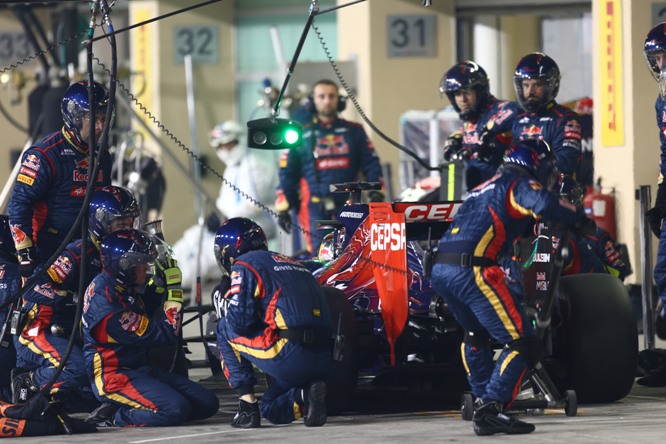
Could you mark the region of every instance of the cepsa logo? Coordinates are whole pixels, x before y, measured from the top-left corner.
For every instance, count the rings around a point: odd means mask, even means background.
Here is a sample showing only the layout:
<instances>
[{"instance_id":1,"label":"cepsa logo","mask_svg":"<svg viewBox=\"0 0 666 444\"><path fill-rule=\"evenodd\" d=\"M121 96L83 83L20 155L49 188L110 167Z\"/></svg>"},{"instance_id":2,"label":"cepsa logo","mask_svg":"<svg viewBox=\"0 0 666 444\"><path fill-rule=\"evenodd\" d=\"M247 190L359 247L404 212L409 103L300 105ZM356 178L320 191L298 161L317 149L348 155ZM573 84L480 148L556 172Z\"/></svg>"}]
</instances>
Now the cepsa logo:
<instances>
[{"instance_id":1,"label":"cepsa logo","mask_svg":"<svg viewBox=\"0 0 666 444\"><path fill-rule=\"evenodd\" d=\"M383 251L387 250L398 251L406 249L405 223L380 223L378 224L372 224L370 232L370 245L372 251L382 250Z\"/></svg>"},{"instance_id":2,"label":"cepsa logo","mask_svg":"<svg viewBox=\"0 0 666 444\"><path fill-rule=\"evenodd\" d=\"M462 202L449 202L451 203L432 204L394 203L394 211L404 213L406 222L429 221L450 221L457 212Z\"/></svg>"}]
</instances>

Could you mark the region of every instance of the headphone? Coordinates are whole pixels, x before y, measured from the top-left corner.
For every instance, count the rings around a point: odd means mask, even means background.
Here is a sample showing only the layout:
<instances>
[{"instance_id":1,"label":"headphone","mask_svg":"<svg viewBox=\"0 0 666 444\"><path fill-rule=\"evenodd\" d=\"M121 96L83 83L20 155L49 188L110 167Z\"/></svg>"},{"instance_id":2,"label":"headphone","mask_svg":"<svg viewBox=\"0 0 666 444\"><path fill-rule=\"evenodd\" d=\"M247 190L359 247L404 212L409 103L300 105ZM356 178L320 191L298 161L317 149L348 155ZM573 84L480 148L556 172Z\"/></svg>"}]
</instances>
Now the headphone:
<instances>
[{"instance_id":1,"label":"headphone","mask_svg":"<svg viewBox=\"0 0 666 444\"><path fill-rule=\"evenodd\" d=\"M316 108L314 102L313 95L308 95L307 103L305 105L306 110L310 113L314 115L316 114ZM338 95L338 102L336 111L339 113L345 110L347 102L347 97L342 95Z\"/></svg>"}]
</instances>

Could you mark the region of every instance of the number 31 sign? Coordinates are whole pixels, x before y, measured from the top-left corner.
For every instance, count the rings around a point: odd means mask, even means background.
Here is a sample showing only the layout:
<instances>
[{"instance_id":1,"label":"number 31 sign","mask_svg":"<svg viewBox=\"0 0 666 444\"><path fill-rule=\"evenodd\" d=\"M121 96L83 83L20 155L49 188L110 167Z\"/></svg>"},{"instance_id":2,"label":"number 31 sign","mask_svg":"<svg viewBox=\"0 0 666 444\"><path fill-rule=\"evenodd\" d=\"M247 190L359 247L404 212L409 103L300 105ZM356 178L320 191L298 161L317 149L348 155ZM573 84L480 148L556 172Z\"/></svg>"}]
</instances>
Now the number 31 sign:
<instances>
[{"instance_id":1,"label":"number 31 sign","mask_svg":"<svg viewBox=\"0 0 666 444\"><path fill-rule=\"evenodd\" d=\"M434 57L436 54L436 21L434 15L389 15L387 18L387 57Z\"/></svg>"},{"instance_id":2,"label":"number 31 sign","mask_svg":"<svg viewBox=\"0 0 666 444\"><path fill-rule=\"evenodd\" d=\"M191 54L193 64L214 64L218 62L219 50L218 27L213 25L190 25L186 26L174 26L174 60L175 64L184 64L184 55Z\"/></svg>"}]
</instances>

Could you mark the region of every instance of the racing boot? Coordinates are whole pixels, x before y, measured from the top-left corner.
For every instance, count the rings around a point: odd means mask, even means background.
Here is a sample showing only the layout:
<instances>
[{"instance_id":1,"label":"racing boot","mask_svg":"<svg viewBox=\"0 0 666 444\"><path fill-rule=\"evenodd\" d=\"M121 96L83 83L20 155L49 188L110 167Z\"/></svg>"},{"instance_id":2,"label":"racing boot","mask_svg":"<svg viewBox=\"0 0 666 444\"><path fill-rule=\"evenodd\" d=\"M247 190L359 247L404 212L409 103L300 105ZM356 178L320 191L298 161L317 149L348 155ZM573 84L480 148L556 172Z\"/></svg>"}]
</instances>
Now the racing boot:
<instances>
[{"instance_id":1,"label":"racing boot","mask_svg":"<svg viewBox=\"0 0 666 444\"><path fill-rule=\"evenodd\" d=\"M12 368L11 375L11 381L12 403L16 404L19 403L24 403L38 392L39 392L39 388L34 381L33 376L33 372L27 372L24 368Z\"/></svg>"},{"instance_id":2,"label":"racing boot","mask_svg":"<svg viewBox=\"0 0 666 444\"><path fill-rule=\"evenodd\" d=\"M97 427L115 427L115 423L114 421L116 412L119 410L119 406L115 404L111 403L103 403L98 407L91 413L85 418L85 423L94 425Z\"/></svg>"},{"instance_id":3,"label":"racing boot","mask_svg":"<svg viewBox=\"0 0 666 444\"><path fill-rule=\"evenodd\" d=\"M261 418L258 401L253 403L239 399L239 406L237 411L231 422L231 427L242 428L259 428L261 425Z\"/></svg>"},{"instance_id":4,"label":"racing boot","mask_svg":"<svg viewBox=\"0 0 666 444\"><path fill-rule=\"evenodd\" d=\"M306 426L311 427L323 426L327 420L326 397L326 385L324 381L314 381L303 391L302 396L303 400L304 422Z\"/></svg>"},{"instance_id":5,"label":"racing boot","mask_svg":"<svg viewBox=\"0 0 666 444\"><path fill-rule=\"evenodd\" d=\"M487 435L492 435L496 433L519 434L523 434L530 433L535 430L534 425L527 423L515 418L506 415L502 410L500 403L496 401L489 400L484 402L474 413L473 420L473 428L475 433L480 436Z\"/></svg>"}]
</instances>

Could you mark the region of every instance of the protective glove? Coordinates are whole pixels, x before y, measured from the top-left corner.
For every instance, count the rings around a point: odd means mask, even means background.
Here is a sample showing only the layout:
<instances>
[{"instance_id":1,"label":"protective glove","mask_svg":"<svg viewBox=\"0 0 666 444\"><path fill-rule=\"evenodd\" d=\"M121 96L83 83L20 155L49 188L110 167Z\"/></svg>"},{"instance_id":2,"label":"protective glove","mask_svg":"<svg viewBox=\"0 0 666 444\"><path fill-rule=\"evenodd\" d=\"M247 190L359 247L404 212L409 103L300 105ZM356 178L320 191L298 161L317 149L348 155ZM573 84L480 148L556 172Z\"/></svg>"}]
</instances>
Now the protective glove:
<instances>
[{"instance_id":1,"label":"protective glove","mask_svg":"<svg viewBox=\"0 0 666 444\"><path fill-rule=\"evenodd\" d=\"M19 272L21 276L25 278L29 278L33 274L36 264L36 249L33 245L19 250L17 252L19 263Z\"/></svg>"},{"instance_id":2,"label":"protective glove","mask_svg":"<svg viewBox=\"0 0 666 444\"><path fill-rule=\"evenodd\" d=\"M290 234L293 226L290 211L286 210L288 211L282 211L278 213L278 226L288 234Z\"/></svg>"},{"instance_id":3,"label":"protective glove","mask_svg":"<svg viewBox=\"0 0 666 444\"><path fill-rule=\"evenodd\" d=\"M458 131L450 135L445 142L443 156L445 161L449 162L455 156L463 149L462 138L462 132Z\"/></svg>"},{"instance_id":4,"label":"protective glove","mask_svg":"<svg viewBox=\"0 0 666 444\"><path fill-rule=\"evenodd\" d=\"M183 304L183 291L181 287L182 281L182 273L175 259L168 257L163 261L155 260L156 274L151 280L157 287L157 293L163 293L166 289L166 300ZM161 287L162 291L159 291Z\"/></svg>"},{"instance_id":5,"label":"protective glove","mask_svg":"<svg viewBox=\"0 0 666 444\"><path fill-rule=\"evenodd\" d=\"M230 277L227 275L223 276L219 285L215 287L212 294L213 304L215 308L218 319L226 316L228 310L229 304L229 300L225 297L227 293L230 288Z\"/></svg>"},{"instance_id":6,"label":"protective glove","mask_svg":"<svg viewBox=\"0 0 666 444\"><path fill-rule=\"evenodd\" d=\"M383 202L385 199L384 193L380 192L382 191L373 190L368 192L368 200L371 202Z\"/></svg>"},{"instance_id":7,"label":"protective glove","mask_svg":"<svg viewBox=\"0 0 666 444\"><path fill-rule=\"evenodd\" d=\"M662 305L661 309L658 314L655 320L655 332L659 339L666 340L666 308Z\"/></svg>"},{"instance_id":8,"label":"protective glove","mask_svg":"<svg viewBox=\"0 0 666 444\"><path fill-rule=\"evenodd\" d=\"M575 224L574 228L574 232L577 236L592 235L596 234L597 227L595 221L587 217L584 217Z\"/></svg>"},{"instance_id":9,"label":"protective glove","mask_svg":"<svg viewBox=\"0 0 666 444\"><path fill-rule=\"evenodd\" d=\"M657 207L654 207L649 210L646 213L647 222L649 223L651 230L658 239L661 234L663 216L661 208Z\"/></svg>"}]
</instances>

